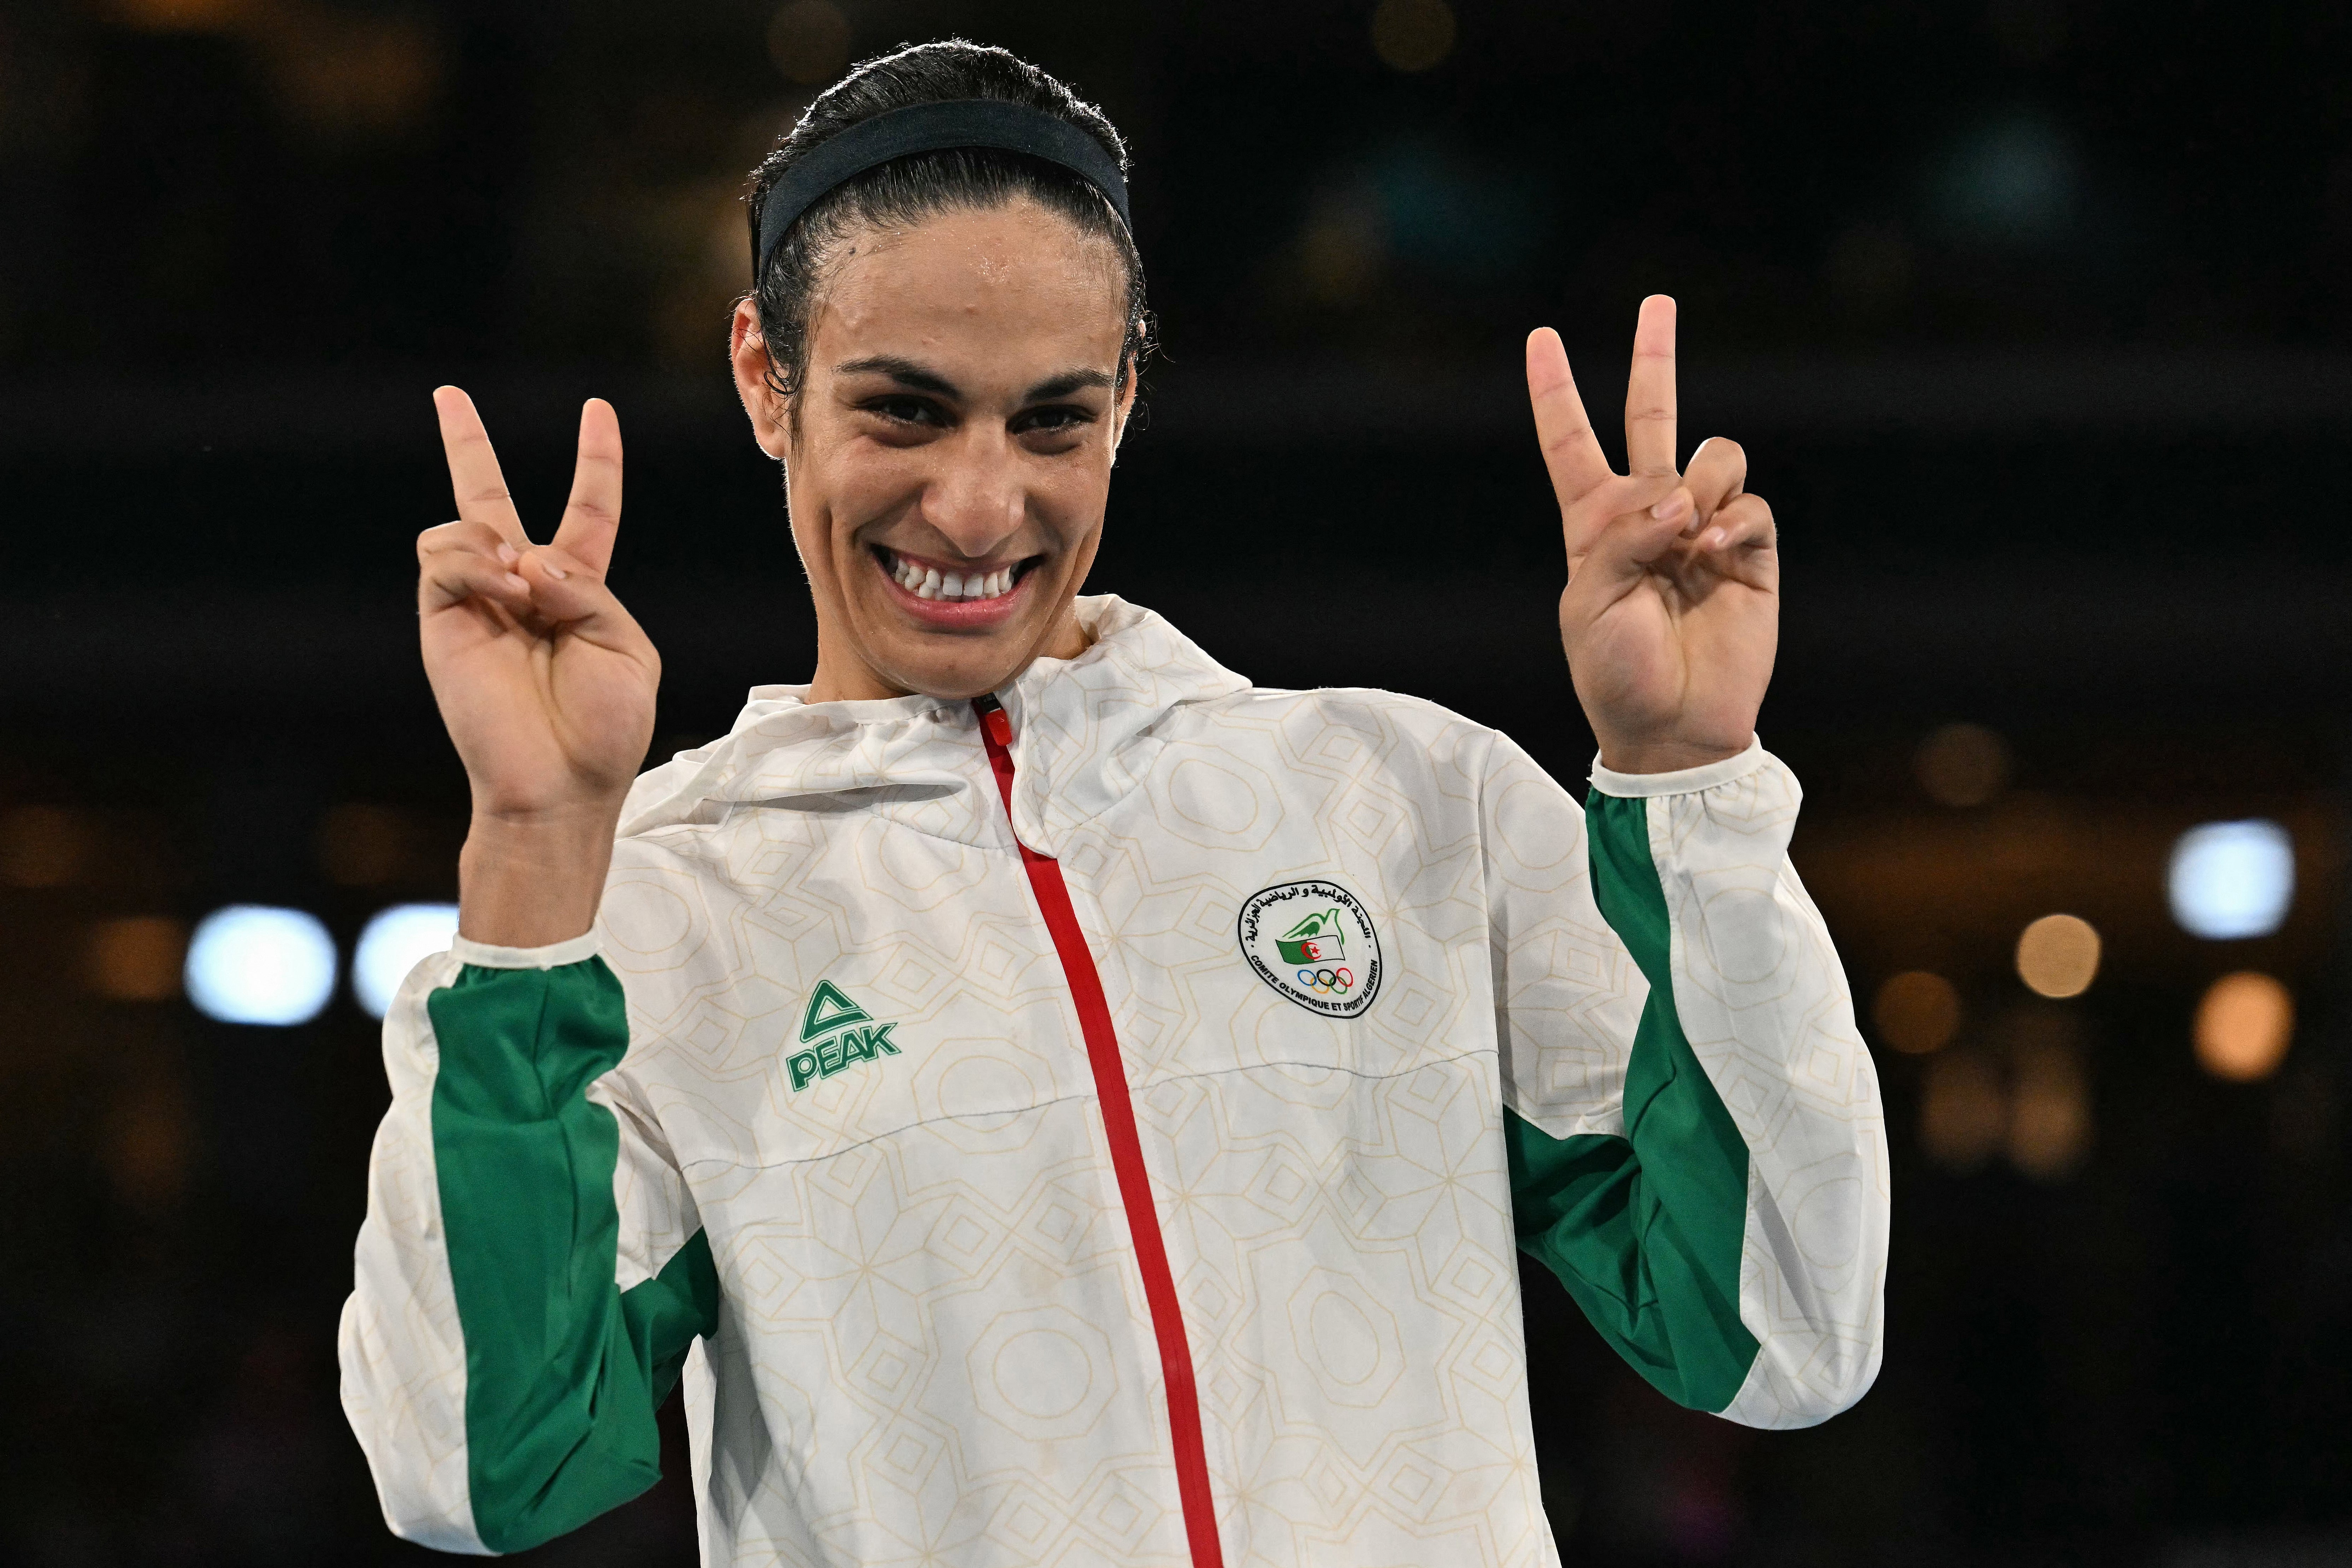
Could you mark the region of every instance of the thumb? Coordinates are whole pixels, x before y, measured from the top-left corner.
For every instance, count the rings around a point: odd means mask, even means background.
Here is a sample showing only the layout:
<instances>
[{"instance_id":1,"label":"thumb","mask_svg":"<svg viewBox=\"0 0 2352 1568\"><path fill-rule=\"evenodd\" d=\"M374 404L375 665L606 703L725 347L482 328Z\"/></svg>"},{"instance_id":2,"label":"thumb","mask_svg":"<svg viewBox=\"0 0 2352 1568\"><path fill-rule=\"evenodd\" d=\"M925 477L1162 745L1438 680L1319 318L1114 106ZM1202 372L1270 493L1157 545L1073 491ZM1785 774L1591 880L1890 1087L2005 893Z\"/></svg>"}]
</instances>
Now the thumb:
<instances>
[{"instance_id":1,"label":"thumb","mask_svg":"<svg viewBox=\"0 0 2352 1568\"><path fill-rule=\"evenodd\" d=\"M1572 565L1570 589L1581 584L1589 591L1602 591L1612 598L1622 593L1671 549L1695 516L1693 500L1687 488L1678 488L1649 508L1620 514L1599 531L1583 557Z\"/></svg>"},{"instance_id":2,"label":"thumb","mask_svg":"<svg viewBox=\"0 0 2352 1568\"><path fill-rule=\"evenodd\" d=\"M550 546L530 550L517 561L513 570L530 584L531 605L540 615L591 644L632 652L646 641L642 630L600 576L569 552Z\"/></svg>"}]
</instances>

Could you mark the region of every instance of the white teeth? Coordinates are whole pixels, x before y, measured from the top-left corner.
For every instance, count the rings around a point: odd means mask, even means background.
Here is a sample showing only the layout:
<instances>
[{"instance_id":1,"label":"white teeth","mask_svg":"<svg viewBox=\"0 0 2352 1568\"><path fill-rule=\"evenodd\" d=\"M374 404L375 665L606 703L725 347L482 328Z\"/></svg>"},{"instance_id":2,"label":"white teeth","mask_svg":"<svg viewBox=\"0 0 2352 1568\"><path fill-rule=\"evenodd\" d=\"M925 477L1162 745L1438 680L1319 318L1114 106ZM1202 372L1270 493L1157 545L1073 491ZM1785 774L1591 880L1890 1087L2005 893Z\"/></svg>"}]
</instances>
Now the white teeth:
<instances>
[{"instance_id":1,"label":"white teeth","mask_svg":"<svg viewBox=\"0 0 2352 1568\"><path fill-rule=\"evenodd\" d=\"M969 602L993 599L1010 591L1015 583L1015 569L1010 566L987 573L942 572L892 553L889 574L898 584L926 600L958 600Z\"/></svg>"}]
</instances>

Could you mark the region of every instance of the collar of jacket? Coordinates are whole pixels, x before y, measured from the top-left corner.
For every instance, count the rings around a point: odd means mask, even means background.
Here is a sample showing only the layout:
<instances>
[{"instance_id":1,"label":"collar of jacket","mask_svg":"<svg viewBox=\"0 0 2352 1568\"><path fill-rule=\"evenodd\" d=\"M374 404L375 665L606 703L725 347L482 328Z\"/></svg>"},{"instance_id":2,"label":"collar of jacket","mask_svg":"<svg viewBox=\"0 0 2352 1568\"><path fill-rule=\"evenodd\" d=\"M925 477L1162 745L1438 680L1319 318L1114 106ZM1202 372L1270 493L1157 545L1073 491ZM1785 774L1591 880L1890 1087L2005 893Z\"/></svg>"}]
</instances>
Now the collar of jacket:
<instances>
[{"instance_id":1,"label":"collar of jacket","mask_svg":"<svg viewBox=\"0 0 2352 1568\"><path fill-rule=\"evenodd\" d=\"M965 810L925 811L926 828L981 844L1001 840L1002 820L971 703L929 697L808 704L805 686L755 687L727 736L646 772L632 789L619 830L625 837L675 825L717 822L742 805L847 811L865 805L963 798ZM1077 617L1094 642L1075 659L1038 658L997 694L1013 726L1013 827L1034 850L1055 856L1074 826L1101 813L1136 786L1167 739L1168 721L1183 708L1246 690L1250 682L1222 667L1159 615L1110 595L1077 598Z\"/></svg>"}]
</instances>

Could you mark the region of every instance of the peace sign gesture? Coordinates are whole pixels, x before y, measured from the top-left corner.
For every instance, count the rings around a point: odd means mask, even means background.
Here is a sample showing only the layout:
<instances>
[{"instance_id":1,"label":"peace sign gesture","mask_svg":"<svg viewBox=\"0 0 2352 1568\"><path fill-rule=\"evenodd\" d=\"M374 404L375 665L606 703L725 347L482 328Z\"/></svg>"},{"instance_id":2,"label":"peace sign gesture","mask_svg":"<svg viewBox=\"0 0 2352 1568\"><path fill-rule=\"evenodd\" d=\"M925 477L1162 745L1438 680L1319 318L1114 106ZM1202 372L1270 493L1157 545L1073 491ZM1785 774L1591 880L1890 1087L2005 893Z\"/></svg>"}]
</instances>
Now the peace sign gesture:
<instances>
[{"instance_id":1,"label":"peace sign gesture","mask_svg":"<svg viewBox=\"0 0 2352 1568\"><path fill-rule=\"evenodd\" d=\"M532 862L542 893L562 882L592 916L621 801L648 746L660 661L648 638L604 584L621 509L621 444L611 405L591 399L583 409L577 468L570 500L551 545L536 546L526 534L479 417L464 392L445 386L434 395L460 519L426 531L418 538L420 626L424 658L440 711L468 773L475 805L461 922L479 940L530 943L511 929L478 930L473 869L493 839ZM577 934L586 921L568 906L551 917L570 927L549 941ZM544 864L550 847L577 848L556 875Z\"/></svg>"},{"instance_id":2,"label":"peace sign gesture","mask_svg":"<svg viewBox=\"0 0 2352 1568\"><path fill-rule=\"evenodd\" d=\"M1625 773L1660 772L1697 765L1735 754L1749 744L1776 652L1779 576L1773 518L1762 499L1744 493L1745 457L1738 444L1718 437L1701 444L1685 472L1676 467L1675 305L1665 296L1644 300L1636 329L1626 411L1628 475L1614 472L1599 445L1575 386L1561 340L1549 327L1536 330L1528 340L1526 369L1538 439L1562 514L1570 581L1559 605L1561 633L1576 689L1601 748L1602 765Z\"/></svg>"}]
</instances>

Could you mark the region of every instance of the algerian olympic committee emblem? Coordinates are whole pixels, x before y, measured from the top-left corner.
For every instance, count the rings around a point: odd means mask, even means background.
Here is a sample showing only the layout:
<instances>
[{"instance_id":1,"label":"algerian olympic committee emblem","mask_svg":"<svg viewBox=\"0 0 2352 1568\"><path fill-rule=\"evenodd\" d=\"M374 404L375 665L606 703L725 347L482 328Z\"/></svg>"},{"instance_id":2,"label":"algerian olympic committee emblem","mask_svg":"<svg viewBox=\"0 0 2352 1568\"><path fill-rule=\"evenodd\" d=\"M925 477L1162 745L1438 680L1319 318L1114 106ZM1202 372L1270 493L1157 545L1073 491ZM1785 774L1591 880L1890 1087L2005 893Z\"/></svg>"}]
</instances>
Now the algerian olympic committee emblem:
<instances>
[{"instance_id":1,"label":"algerian olympic committee emblem","mask_svg":"<svg viewBox=\"0 0 2352 1568\"><path fill-rule=\"evenodd\" d=\"M1237 929L1241 952L1263 981L1279 994L1314 1014L1344 1018L1362 1015L1377 995L1381 975L1381 948L1372 920L1359 899L1344 888L1319 879L1272 886L1251 896L1241 908Z\"/></svg>"}]
</instances>

